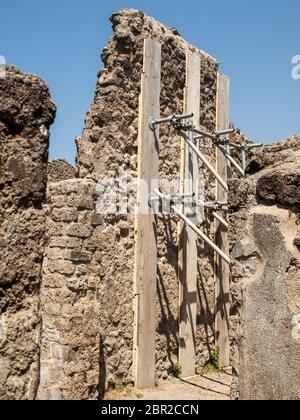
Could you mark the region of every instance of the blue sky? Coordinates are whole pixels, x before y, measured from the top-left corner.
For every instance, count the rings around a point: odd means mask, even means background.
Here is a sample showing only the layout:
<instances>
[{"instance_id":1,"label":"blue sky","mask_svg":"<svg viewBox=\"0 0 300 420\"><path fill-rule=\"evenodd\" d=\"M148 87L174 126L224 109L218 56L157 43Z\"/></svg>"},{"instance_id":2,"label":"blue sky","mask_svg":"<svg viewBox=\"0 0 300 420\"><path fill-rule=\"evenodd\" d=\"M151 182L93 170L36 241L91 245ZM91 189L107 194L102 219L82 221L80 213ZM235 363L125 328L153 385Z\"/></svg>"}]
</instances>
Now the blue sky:
<instances>
[{"instance_id":1,"label":"blue sky","mask_svg":"<svg viewBox=\"0 0 300 420\"><path fill-rule=\"evenodd\" d=\"M75 137L82 132L85 114L93 99L97 74L102 65L100 55L112 31L107 17L116 10L127 7L143 10L169 26L176 27L187 40L213 55L220 61L222 71L231 77L231 120L250 137L258 141L274 142L300 132L299 106L300 102L300 80L296 81L291 77L292 57L300 54L300 38L299 34L300 0L217 0L210 2L199 0L172 1L142 0L111 0L15 0L10 2L2 0L0 19L0 55L6 56L7 63L17 65L22 71L36 74L47 81L58 110L57 118L52 130L50 153L51 158L63 157L73 163L75 155Z\"/></svg>"}]
</instances>

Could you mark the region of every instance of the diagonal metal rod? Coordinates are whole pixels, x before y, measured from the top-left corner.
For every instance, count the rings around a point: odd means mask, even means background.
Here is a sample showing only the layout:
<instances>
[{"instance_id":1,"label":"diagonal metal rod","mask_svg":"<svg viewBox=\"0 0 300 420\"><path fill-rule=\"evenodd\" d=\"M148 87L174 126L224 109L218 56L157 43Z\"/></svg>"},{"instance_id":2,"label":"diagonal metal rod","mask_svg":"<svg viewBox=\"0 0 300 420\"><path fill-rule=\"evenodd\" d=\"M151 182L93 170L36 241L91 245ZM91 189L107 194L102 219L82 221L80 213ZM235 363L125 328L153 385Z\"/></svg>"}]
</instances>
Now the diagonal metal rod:
<instances>
[{"instance_id":1,"label":"diagonal metal rod","mask_svg":"<svg viewBox=\"0 0 300 420\"><path fill-rule=\"evenodd\" d=\"M218 211L220 210L227 211L228 202L207 202L199 201L195 204L197 208L198 207L211 210Z\"/></svg>"},{"instance_id":2,"label":"diagonal metal rod","mask_svg":"<svg viewBox=\"0 0 300 420\"><path fill-rule=\"evenodd\" d=\"M213 214L214 218L215 218L227 229L229 229L229 225L227 221L217 213L215 212L213 212Z\"/></svg>"},{"instance_id":3,"label":"diagonal metal rod","mask_svg":"<svg viewBox=\"0 0 300 420\"><path fill-rule=\"evenodd\" d=\"M215 142L217 141L216 135L212 134L200 129L193 128L192 131L197 134L201 137L205 137L209 138Z\"/></svg>"},{"instance_id":4,"label":"diagonal metal rod","mask_svg":"<svg viewBox=\"0 0 300 420\"><path fill-rule=\"evenodd\" d=\"M215 243L202 232L198 229L196 225L191 222L182 212L173 205L171 208L186 224L188 226L203 240L211 247L216 251L216 253L230 265L231 263L230 257L223 252ZM165 199L165 196L157 190L154 190L154 194L156 195L163 200Z\"/></svg>"},{"instance_id":5,"label":"diagonal metal rod","mask_svg":"<svg viewBox=\"0 0 300 420\"><path fill-rule=\"evenodd\" d=\"M232 163L232 164L238 171L242 176L245 176L245 172L242 168L228 152L227 150L220 145L217 145L220 150L224 155L227 160ZM211 134L207 133L203 130L193 129L193 132L202 136L203 136L207 137L211 139L215 142L219 141L218 140L217 137L221 134ZM228 131L221 132L219 133L227 134L233 131L231 130L226 130Z\"/></svg>"},{"instance_id":6,"label":"diagonal metal rod","mask_svg":"<svg viewBox=\"0 0 300 420\"><path fill-rule=\"evenodd\" d=\"M150 118L149 121L149 126L152 131L154 131L156 126L159 125L170 122L171 123L178 123L184 120L186 120L192 118L193 118L194 114L193 113L189 114L179 115L175 114L165 118L158 119Z\"/></svg>"},{"instance_id":7,"label":"diagonal metal rod","mask_svg":"<svg viewBox=\"0 0 300 420\"><path fill-rule=\"evenodd\" d=\"M219 145L218 146L219 150L223 153L226 159L232 163L232 164L242 176L245 176L245 172L244 170L228 152L225 148Z\"/></svg>"},{"instance_id":8,"label":"diagonal metal rod","mask_svg":"<svg viewBox=\"0 0 300 420\"><path fill-rule=\"evenodd\" d=\"M179 133L194 152L207 168L210 171L220 184L225 190L226 192L230 192L227 184L217 172L202 153L200 151L193 143L185 132L181 131L179 131Z\"/></svg>"},{"instance_id":9,"label":"diagonal metal rod","mask_svg":"<svg viewBox=\"0 0 300 420\"><path fill-rule=\"evenodd\" d=\"M228 129L226 130L218 131L214 133L216 135L214 136L220 137L218 136L223 136L231 134L232 134L236 131L233 129Z\"/></svg>"}]
</instances>

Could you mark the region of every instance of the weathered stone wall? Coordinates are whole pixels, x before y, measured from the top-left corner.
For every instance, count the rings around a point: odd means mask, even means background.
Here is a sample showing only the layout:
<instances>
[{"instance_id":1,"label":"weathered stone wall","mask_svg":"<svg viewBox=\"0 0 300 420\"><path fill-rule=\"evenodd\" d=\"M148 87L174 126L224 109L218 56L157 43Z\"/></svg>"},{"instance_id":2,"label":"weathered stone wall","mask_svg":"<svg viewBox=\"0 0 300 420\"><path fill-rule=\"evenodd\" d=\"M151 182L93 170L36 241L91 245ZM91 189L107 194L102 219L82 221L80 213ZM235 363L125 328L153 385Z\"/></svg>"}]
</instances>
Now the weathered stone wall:
<instances>
[{"instance_id":1,"label":"weathered stone wall","mask_svg":"<svg viewBox=\"0 0 300 420\"><path fill-rule=\"evenodd\" d=\"M45 232L45 216L42 206L45 198L46 186L49 128L55 117L55 106L51 101L47 85L36 77L28 74L23 74L13 67L7 67L5 78L0 78L0 247L1 251L0 272L0 399L31 399L35 398L39 377L39 352L40 334L39 293Z\"/></svg>"},{"instance_id":2,"label":"weathered stone wall","mask_svg":"<svg viewBox=\"0 0 300 420\"><path fill-rule=\"evenodd\" d=\"M59 159L57 160L53 160L49 161L48 166L48 177L47 182L50 183L57 182L61 181L75 178L75 168L65 160L63 159Z\"/></svg>"},{"instance_id":3,"label":"weathered stone wall","mask_svg":"<svg viewBox=\"0 0 300 420\"><path fill-rule=\"evenodd\" d=\"M283 143L265 147L254 155L248 166L249 177L245 180L235 180L231 182L230 205L232 210L230 236L233 262L232 273L233 278L232 289L232 361L237 373L233 397L250 400L265 399L300 399L300 336L299 332L300 296L300 257L297 239L299 235L300 187L300 175L299 168L300 158L299 137L295 137Z\"/></svg>"},{"instance_id":4,"label":"weathered stone wall","mask_svg":"<svg viewBox=\"0 0 300 420\"><path fill-rule=\"evenodd\" d=\"M140 12L125 10L112 15L113 35L102 56L106 68L100 72L94 101L87 115L83 136L77 139L78 150L76 171L63 160L49 163L47 201L45 205L49 127L55 117L55 107L51 101L47 86L34 76L22 74L12 67L7 67L7 77L0 80L0 239L1 256L0 273L0 399L99 399L107 386L132 382L133 342L133 275L135 238L133 213L117 215L112 211L105 215L101 213L100 205L113 195L113 185L118 185L120 171L125 172L128 183L137 177L138 102L143 61L143 41L147 36L158 40L162 46L162 75L161 116L168 116L173 113L182 113L185 82L185 53L187 48L202 57L200 126L211 132L215 129L217 63L212 57L186 43L174 29L169 29ZM283 143L266 147L254 154L249 163L247 180L233 179L230 184L232 279L231 339L233 364L236 374L232 398L251 399L299 399L300 315L300 256L299 136ZM177 219L172 216L159 216L158 222L157 341L156 376L163 379L169 375L178 357L178 266ZM214 346L214 288L213 267L214 253L199 241L198 311L197 326L197 367L202 368ZM161 127L160 176L163 180L179 180L180 162L180 142L169 128ZM205 168L200 167L200 179L205 186L205 200L214 200L215 181ZM200 146L210 161L214 162L215 152L211 141L202 140ZM213 232L213 222L208 214L203 228L210 237ZM237 131L231 138L238 142L242 137ZM134 189L130 204L135 204Z\"/></svg>"},{"instance_id":5,"label":"weathered stone wall","mask_svg":"<svg viewBox=\"0 0 300 420\"><path fill-rule=\"evenodd\" d=\"M41 373L38 399L48 400L59 399L69 400L98 399L99 389L101 342L100 330L101 324L101 315L99 307L101 292L101 275L100 264L103 257L101 243L98 244L94 213L96 204L95 185L93 181L72 179L49 184L48 188L47 221L47 248L44 259L43 268L43 279L41 291L41 310L43 317L41 351ZM109 309L104 307L101 312L105 312Z\"/></svg>"},{"instance_id":6,"label":"weathered stone wall","mask_svg":"<svg viewBox=\"0 0 300 420\"><path fill-rule=\"evenodd\" d=\"M187 44L174 29L168 29L154 20L137 11L127 10L115 14L111 17L114 33L102 56L106 68L100 72L94 103L87 114L85 129L82 136L78 140L77 168L79 177L100 181L105 177L118 180L120 170L127 171L129 180L137 177L138 105L143 58L143 45L145 37L150 37L159 41L162 46L162 73L161 116L168 116L174 113L182 113L185 82L185 51L189 49L202 57L201 98L201 126L208 130L215 130L217 62L205 53ZM109 366L111 358L119 357L122 361L107 377L108 384L123 381L131 380L131 368L133 341L133 308L134 218L133 214L127 217L113 215L101 218L104 229L99 230L99 243L104 244L106 257L101 264L101 281L104 289L103 302L111 301L111 309L114 314L113 320L109 315L110 311L102 314L102 320L105 358ZM157 332L157 377L165 377L169 374L178 355L178 294L179 288L177 276L178 266L177 225L178 219L171 217L159 217L158 226L158 251L159 267L158 271ZM214 287L212 267L213 253L199 242L199 311L197 337L197 363L201 367L207 360L214 341L213 319L214 315ZM179 181L180 161L180 140L174 140L174 133L167 128L161 127L160 179ZM208 200L214 199L214 179L201 167L201 178L206 186ZM214 149L209 141L202 145L209 160L214 161ZM125 342L116 349L111 347L111 342L115 342L115 336L121 337ZM204 227L211 235L211 222ZM125 353L129 355L125 359L121 356ZM125 315L128 324L123 324Z\"/></svg>"}]
</instances>

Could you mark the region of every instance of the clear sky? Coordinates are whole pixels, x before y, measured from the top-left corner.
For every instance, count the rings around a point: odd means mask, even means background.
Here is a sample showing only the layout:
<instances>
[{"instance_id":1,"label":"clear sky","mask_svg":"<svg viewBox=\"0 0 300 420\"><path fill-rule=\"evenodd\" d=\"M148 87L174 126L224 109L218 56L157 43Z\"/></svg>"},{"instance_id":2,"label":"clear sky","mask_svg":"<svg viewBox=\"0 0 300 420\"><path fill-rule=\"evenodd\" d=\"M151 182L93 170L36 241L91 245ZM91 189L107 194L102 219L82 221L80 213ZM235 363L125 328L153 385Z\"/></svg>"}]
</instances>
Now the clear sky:
<instances>
[{"instance_id":1,"label":"clear sky","mask_svg":"<svg viewBox=\"0 0 300 420\"><path fill-rule=\"evenodd\" d=\"M231 77L232 94L231 101L231 120L250 137L258 141L273 142L300 132L300 80L292 80L292 56L300 55L300 0L215 0L210 2L201 0L114 0L17 0L7 1L1 0L0 17L0 55L6 56L7 63L17 65L22 71L36 74L47 81L58 110L56 122L52 129L50 158L63 157L73 163L75 155L74 138L82 132L85 114L93 99L97 74L102 65L100 55L111 33L109 15L121 8L128 7L142 10L169 26L176 27L187 40L208 52L220 61L222 71Z\"/></svg>"}]
</instances>

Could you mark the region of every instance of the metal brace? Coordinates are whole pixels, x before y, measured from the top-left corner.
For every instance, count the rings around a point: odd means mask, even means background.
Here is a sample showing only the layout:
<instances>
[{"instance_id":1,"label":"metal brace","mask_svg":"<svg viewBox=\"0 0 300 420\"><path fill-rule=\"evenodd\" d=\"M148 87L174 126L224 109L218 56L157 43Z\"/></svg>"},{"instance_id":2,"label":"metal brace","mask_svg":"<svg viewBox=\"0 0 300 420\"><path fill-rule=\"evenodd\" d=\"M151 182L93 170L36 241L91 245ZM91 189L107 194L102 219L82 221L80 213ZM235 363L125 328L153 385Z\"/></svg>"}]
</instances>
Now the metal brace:
<instances>
[{"instance_id":1,"label":"metal brace","mask_svg":"<svg viewBox=\"0 0 300 420\"><path fill-rule=\"evenodd\" d=\"M160 125L165 123L169 123L175 127L177 129L179 129L183 127L182 122L183 120L187 120L191 118L193 118L194 114L193 113L191 114L187 114L181 115L175 114L169 117L158 119L150 118L149 121L149 127L151 131L155 131L157 125Z\"/></svg>"},{"instance_id":2,"label":"metal brace","mask_svg":"<svg viewBox=\"0 0 300 420\"><path fill-rule=\"evenodd\" d=\"M189 193L185 194L178 194L171 196L164 196L164 200L168 202L172 205L178 204L182 204L185 199L193 199L193 203L195 203L194 198L195 197L195 193ZM160 198L155 193L151 193L148 200L150 208L151 207L153 207L153 203L160 202Z\"/></svg>"},{"instance_id":3,"label":"metal brace","mask_svg":"<svg viewBox=\"0 0 300 420\"><path fill-rule=\"evenodd\" d=\"M246 168L246 163L247 153L252 149L262 147L262 144L239 144L232 143L229 139L224 136L234 133L234 129L223 130L210 133L195 127L194 123L190 119L195 115L193 114L187 114L181 115L175 114L169 117L160 119L149 118L149 128L154 132L157 126L166 123L170 123L178 132L207 167L213 174L226 191L228 191L228 187L225 183L208 162L205 157L196 146L194 142L189 139L185 133L189 131L193 133L193 140L197 140L204 137L211 139L224 155L229 165L233 165L238 172L243 176L245 176ZM242 167L231 155L230 150L234 148L241 152ZM184 120L190 120L185 123L183 122Z\"/></svg>"},{"instance_id":4,"label":"metal brace","mask_svg":"<svg viewBox=\"0 0 300 420\"><path fill-rule=\"evenodd\" d=\"M223 211L227 212L229 211L227 202L206 202L208 203L202 202L197 203L198 207L201 207L211 211Z\"/></svg>"},{"instance_id":5,"label":"metal brace","mask_svg":"<svg viewBox=\"0 0 300 420\"><path fill-rule=\"evenodd\" d=\"M171 208L176 215L179 216L180 219L184 221L187 226L188 226L217 253L222 258L230 265L231 261L229 256L225 253L206 235L185 215L174 205L172 205ZM154 190L154 194L161 200L165 200L166 197L158 190ZM224 219L223 222L224 223L228 226L227 222Z\"/></svg>"}]
</instances>

